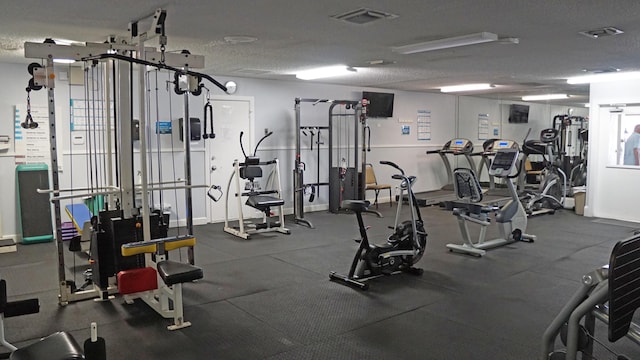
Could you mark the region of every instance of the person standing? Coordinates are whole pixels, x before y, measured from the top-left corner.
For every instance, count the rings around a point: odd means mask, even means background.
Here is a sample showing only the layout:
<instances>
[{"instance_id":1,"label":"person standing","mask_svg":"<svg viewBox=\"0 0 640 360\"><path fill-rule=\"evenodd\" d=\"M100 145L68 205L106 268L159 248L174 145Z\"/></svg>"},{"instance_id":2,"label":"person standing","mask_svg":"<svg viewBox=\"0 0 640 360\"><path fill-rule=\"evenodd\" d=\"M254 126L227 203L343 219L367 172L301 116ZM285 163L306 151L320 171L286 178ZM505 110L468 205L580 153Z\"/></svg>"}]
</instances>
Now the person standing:
<instances>
[{"instance_id":1,"label":"person standing","mask_svg":"<svg viewBox=\"0 0 640 360\"><path fill-rule=\"evenodd\" d=\"M640 124L637 124L634 129L634 132L629 136L625 142L624 157L624 165L631 165L640 166Z\"/></svg>"}]
</instances>

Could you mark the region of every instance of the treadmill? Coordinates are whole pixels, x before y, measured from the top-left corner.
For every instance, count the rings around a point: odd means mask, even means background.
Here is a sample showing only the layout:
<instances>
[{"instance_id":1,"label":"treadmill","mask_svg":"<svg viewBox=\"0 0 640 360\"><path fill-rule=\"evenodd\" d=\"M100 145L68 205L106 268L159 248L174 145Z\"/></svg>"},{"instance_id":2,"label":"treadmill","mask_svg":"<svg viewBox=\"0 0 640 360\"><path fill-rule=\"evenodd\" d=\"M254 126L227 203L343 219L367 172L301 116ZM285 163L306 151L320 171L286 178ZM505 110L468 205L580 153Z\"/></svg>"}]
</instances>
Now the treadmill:
<instances>
[{"instance_id":1,"label":"treadmill","mask_svg":"<svg viewBox=\"0 0 640 360\"><path fill-rule=\"evenodd\" d=\"M454 192L453 175L453 171L448 155L459 156L463 156L466 160L471 168L475 168L474 162L471 156L474 148L473 144L469 139L463 138L454 138L445 143L441 149L435 150L430 150L426 152L427 155L434 154L438 154L444 163L448 179L446 184L440 189L448 192L448 193L438 195L424 199L425 198L418 198L417 201L420 206L428 206L437 205L443 202L457 199Z\"/></svg>"}]
</instances>

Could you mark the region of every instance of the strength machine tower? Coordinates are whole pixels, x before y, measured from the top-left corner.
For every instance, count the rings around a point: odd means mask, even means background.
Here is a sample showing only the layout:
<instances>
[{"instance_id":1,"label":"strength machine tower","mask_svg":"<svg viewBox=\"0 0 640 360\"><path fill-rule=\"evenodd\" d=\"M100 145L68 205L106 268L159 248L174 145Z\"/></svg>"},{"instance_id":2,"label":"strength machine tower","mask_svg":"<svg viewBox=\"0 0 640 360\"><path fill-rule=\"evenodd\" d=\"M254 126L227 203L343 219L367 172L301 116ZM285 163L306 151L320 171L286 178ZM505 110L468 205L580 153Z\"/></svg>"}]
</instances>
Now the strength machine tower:
<instances>
[{"instance_id":1,"label":"strength machine tower","mask_svg":"<svg viewBox=\"0 0 640 360\"><path fill-rule=\"evenodd\" d=\"M310 191L310 201L314 200L319 194L321 186L328 186L329 192L329 212L340 212L342 200L353 200L363 198L365 183L363 176L366 172L366 153L370 148L370 132L367 121L365 101L295 98L296 137L295 162L293 173L294 197L294 217L296 223L312 227L311 222L304 217L304 195ZM317 157L315 161L316 165L316 182L304 183L303 175L307 165L303 160L300 134L311 133L311 151L316 144ZM301 108L303 103L308 103L314 106L321 104L329 104L327 125L302 125L301 114ZM321 135L324 130L328 133L328 166L327 181L321 181L321 171L320 146L325 143L321 141ZM315 135L318 142L312 142ZM361 149L363 155L358 155Z\"/></svg>"},{"instance_id":2,"label":"strength machine tower","mask_svg":"<svg viewBox=\"0 0 640 360\"><path fill-rule=\"evenodd\" d=\"M25 58L41 59L43 63L29 64L29 72L32 76L26 92L47 88L49 121L52 188L37 190L50 195L55 219L54 230L58 256L59 303L64 306L70 302L97 297L106 301L116 290L129 301L139 297L163 317L173 319L171 330L189 326L190 322L184 321L182 305L182 283L202 278L202 270L194 265L194 245L191 189L209 186L192 184L190 152L190 121L184 121L184 178L166 182L159 173L157 183L149 182L151 158L147 132L151 118L147 78L150 69L165 71L173 77L174 92L183 97L183 119L190 119L189 97L199 95L204 87L202 81L207 80L226 92L226 87L208 75L189 70L204 67L204 57L187 52L164 52L167 41L165 30L166 10L158 9L151 14L129 24L129 37L109 36L106 42L60 45L49 39L42 43L25 42ZM93 149L87 150L91 183L85 188L61 188L59 159L56 120L54 59L67 59L83 62L85 70L86 103L99 104L99 110L86 113L87 143L93 143ZM107 199L91 218L82 225L91 243L92 278L87 287L76 288L74 281L67 279L62 233L61 203L73 203L73 199L91 198L102 195ZM168 220L164 219L163 209L153 213L149 195L163 190L184 191L187 235L167 237ZM168 260L167 252L183 247L187 247L188 263ZM139 158L134 151L134 117L139 123ZM159 38L160 51L144 45L151 38ZM132 93L135 86L134 71L137 71L137 97ZM141 31L142 23L150 25L147 31Z\"/></svg>"}]
</instances>

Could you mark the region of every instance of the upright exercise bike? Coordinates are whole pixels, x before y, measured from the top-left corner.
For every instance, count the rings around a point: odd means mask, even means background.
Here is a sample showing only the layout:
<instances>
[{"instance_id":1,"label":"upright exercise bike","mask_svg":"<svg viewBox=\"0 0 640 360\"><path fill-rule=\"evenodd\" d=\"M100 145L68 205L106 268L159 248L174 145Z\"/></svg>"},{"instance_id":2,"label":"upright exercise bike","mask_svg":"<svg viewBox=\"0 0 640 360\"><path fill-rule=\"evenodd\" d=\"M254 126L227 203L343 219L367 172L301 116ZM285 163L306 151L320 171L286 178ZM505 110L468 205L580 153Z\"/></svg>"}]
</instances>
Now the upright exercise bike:
<instances>
[{"instance_id":1,"label":"upright exercise bike","mask_svg":"<svg viewBox=\"0 0 640 360\"><path fill-rule=\"evenodd\" d=\"M418 275L423 274L423 269L413 267L422 257L426 249L427 235L416 198L411 186L416 180L416 176L407 176L399 166L389 161L380 161L381 164L391 166L398 170L401 174L394 174L392 178L400 181L401 193L399 199L403 199L405 190L408 196L411 213L410 220L399 222L402 200L398 204L393 233L387 238L387 242L379 245L370 243L368 237L362 214L367 213L377 214L377 212L369 209L370 202L366 200L346 200L342 201L342 207L354 212L358 222L361 239L347 276L331 272L329 279L364 290L368 289L367 280L385 275L391 275L395 273L402 272Z\"/></svg>"}]
</instances>

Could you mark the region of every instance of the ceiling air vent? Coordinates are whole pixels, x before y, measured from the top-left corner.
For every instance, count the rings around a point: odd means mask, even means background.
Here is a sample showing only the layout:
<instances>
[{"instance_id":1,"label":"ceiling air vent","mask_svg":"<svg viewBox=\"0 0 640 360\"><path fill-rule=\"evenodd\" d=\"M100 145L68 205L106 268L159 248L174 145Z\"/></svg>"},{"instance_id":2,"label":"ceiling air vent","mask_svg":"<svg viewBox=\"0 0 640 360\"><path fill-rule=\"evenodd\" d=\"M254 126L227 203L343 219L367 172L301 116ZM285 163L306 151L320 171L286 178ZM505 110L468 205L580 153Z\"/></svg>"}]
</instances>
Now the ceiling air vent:
<instances>
[{"instance_id":1,"label":"ceiling air vent","mask_svg":"<svg viewBox=\"0 0 640 360\"><path fill-rule=\"evenodd\" d=\"M596 30L583 31L579 32L579 34L595 39L599 38L604 37L623 34L625 32L615 27L603 27L605 28L595 29Z\"/></svg>"},{"instance_id":2,"label":"ceiling air vent","mask_svg":"<svg viewBox=\"0 0 640 360\"><path fill-rule=\"evenodd\" d=\"M398 15L388 13L364 8L362 8L355 10L351 11L338 15L331 16L332 18L360 25L369 23L377 20L384 19L390 19L397 18Z\"/></svg>"}]
</instances>

